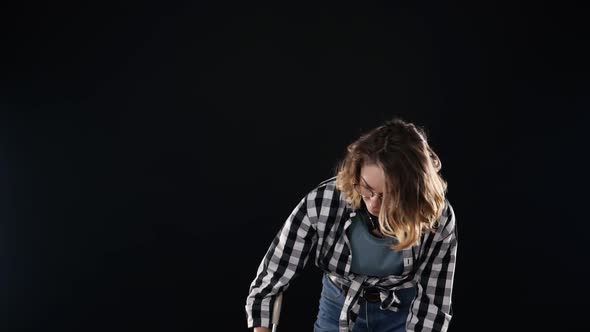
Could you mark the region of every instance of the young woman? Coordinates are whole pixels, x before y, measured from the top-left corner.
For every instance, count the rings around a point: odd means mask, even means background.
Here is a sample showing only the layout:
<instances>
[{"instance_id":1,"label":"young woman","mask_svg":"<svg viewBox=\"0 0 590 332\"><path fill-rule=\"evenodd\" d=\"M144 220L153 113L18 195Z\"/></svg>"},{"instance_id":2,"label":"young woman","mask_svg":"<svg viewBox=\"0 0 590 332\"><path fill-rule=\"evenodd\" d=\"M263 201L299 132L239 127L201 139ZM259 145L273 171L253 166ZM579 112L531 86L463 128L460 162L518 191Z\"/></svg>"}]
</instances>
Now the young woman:
<instances>
[{"instance_id":1,"label":"young woman","mask_svg":"<svg viewBox=\"0 0 590 332\"><path fill-rule=\"evenodd\" d=\"M414 124L395 118L359 136L357 140L348 146L346 155L340 163L336 176L319 184L305 195L294 209L272 242L258 269L250 287L245 306L248 326L256 332L270 331L271 312L276 295L286 290L292 280L305 266L309 258L324 272L318 314L314 327L315 332L345 332L352 331L397 332L446 331L452 316L451 302L457 247L457 239L454 212L446 196L447 184L440 174L441 162L429 145L424 130Z\"/></svg>"}]
</instances>

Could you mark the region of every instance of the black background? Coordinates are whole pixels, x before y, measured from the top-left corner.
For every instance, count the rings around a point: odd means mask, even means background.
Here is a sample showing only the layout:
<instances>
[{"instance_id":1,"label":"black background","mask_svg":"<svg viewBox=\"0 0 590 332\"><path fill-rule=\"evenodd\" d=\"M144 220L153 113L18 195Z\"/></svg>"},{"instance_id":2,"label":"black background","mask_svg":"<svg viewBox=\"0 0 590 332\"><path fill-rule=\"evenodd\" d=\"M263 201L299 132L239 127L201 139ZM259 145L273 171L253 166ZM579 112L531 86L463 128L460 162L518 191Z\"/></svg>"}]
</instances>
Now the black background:
<instances>
[{"instance_id":1,"label":"black background","mask_svg":"<svg viewBox=\"0 0 590 332\"><path fill-rule=\"evenodd\" d=\"M348 143L361 133L396 115L425 127L431 144L440 156L460 231L451 331L581 331L585 326L588 291L586 271L588 219L587 112L590 105L585 7L565 2L394 2L388 5L290 4L179 2L55 3L34 6L29 3L1 10L2 52L0 140L0 331L247 331L244 305L249 285L273 236L303 195L321 181L331 176ZM311 331L317 310L321 273L311 264L286 293L279 331Z\"/></svg>"}]
</instances>

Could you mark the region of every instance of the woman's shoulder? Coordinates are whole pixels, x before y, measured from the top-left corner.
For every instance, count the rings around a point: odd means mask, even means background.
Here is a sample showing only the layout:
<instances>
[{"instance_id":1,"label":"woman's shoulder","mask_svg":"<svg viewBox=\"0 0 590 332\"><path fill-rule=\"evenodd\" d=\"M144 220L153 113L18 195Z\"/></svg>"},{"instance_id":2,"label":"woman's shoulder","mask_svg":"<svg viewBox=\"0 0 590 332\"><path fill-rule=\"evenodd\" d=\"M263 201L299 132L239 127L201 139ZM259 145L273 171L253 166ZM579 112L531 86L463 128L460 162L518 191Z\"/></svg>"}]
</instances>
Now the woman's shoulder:
<instances>
[{"instance_id":1,"label":"woman's shoulder","mask_svg":"<svg viewBox=\"0 0 590 332\"><path fill-rule=\"evenodd\" d=\"M317 210L337 208L336 209L347 207L347 203L343 196L341 192L336 185L336 177L332 177L322 181L315 185L312 189L308 191L306 198L308 202L308 207L312 206L319 209Z\"/></svg>"},{"instance_id":2,"label":"woman's shoulder","mask_svg":"<svg viewBox=\"0 0 590 332\"><path fill-rule=\"evenodd\" d=\"M336 186L336 176L329 178L322 181L314 185L312 189L308 191L308 196L312 195L315 196L319 196L317 195L324 196L328 195L331 197L335 195L333 194L338 194L340 193Z\"/></svg>"},{"instance_id":3,"label":"woman's shoulder","mask_svg":"<svg viewBox=\"0 0 590 332\"><path fill-rule=\"evenodd\" d=\"M318 187L331 184L335 184L336 180L336 176L332 176L334 177L331 177L322 181L317 185Z\"/></svg>"},{"instance_id":4,"label":"woman's shoulder","mask_svg":"<svg viewBox=\"0 0 590 332\"><path fill-rule=\"evenodd\" d=\"M448 198L445 198L445 204L441 215L437 221L436 226L435 236L435 240L441 239L445 238L456 231L456 227L455 214L452 206Z\"/></svg>"}]
</instances>

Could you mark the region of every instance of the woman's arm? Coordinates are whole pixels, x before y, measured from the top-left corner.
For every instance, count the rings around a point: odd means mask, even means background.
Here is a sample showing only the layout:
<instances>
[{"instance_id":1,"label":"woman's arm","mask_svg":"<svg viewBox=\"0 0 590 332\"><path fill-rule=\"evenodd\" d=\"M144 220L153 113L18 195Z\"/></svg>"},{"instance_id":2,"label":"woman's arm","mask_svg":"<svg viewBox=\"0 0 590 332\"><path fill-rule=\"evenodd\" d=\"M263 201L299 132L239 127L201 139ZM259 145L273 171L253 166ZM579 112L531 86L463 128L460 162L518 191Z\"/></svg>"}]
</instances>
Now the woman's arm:
<instances>
[{"instance_id":1,"label":"woman's arm","mask_svg":"<svg viewBox=\"0 0 590 332\"><path fill-rule=\"evenodd\" d=\"M452 208L449 203L439 222L440 226L435 233L428 234L421 245L423 251L422 255L426 255L420 261L417 273L417 294L408 317L407 326L407 332L443 332L447 331L452 315L451 300L457 249L457 242L455 216Z\"/></svg>"},{"instance_id":2,"label":"woman's arm","mask_svg":"<svg viewBox=\"0 0 590 332\"><path fill-rule=\"evenodd\" d=\"M299 202L275 237L260 264L255 277L251 284L245 307L247 315L248 328L256 327L256 331L269 331L261 328L270 328L271 322L271 309L278 293L285 291L288 287L291 279L295 276L305 267L312 247L317 242L315 227L311 222L315 217L310 218L310 214L314 215L314 210L308 207L308 200L312 199L313 191Z\"/></svg>"}]
</instances>

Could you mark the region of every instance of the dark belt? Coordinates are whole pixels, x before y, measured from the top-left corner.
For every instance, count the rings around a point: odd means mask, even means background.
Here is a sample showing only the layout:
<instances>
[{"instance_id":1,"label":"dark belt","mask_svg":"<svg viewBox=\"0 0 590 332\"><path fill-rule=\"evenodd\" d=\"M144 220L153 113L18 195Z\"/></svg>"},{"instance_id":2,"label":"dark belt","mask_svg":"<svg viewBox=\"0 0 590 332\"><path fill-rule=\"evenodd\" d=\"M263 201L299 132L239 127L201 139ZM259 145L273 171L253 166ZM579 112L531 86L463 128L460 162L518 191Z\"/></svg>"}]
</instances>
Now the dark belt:
<instances>
[{"instance_id":1,"label":"dark belt","mask_svg":"<svg viewBox=\"0 0 590 332\"><path fill-rule=\"evenodd\" d=\"M370 288L365 288L362 293L361 296L363 298L368 302L379 302L381 301L380 297L380 293L378 289L373 287L368 287ZM332 282L334 284L341 289L344 290L344 285L340 282L333 276L329 274L329 278Z\"/></svg>"}]
</instances>

